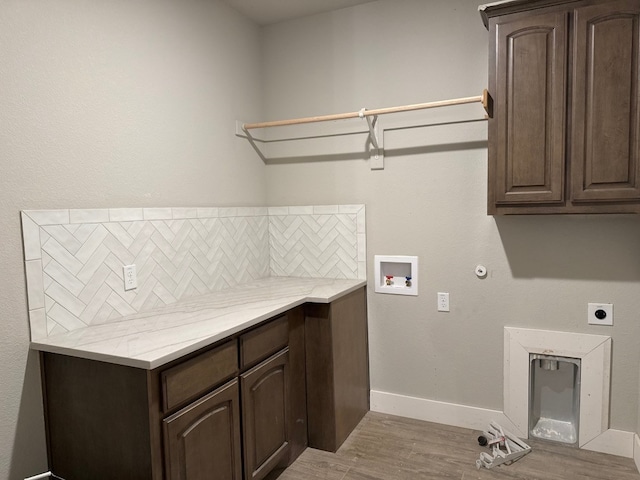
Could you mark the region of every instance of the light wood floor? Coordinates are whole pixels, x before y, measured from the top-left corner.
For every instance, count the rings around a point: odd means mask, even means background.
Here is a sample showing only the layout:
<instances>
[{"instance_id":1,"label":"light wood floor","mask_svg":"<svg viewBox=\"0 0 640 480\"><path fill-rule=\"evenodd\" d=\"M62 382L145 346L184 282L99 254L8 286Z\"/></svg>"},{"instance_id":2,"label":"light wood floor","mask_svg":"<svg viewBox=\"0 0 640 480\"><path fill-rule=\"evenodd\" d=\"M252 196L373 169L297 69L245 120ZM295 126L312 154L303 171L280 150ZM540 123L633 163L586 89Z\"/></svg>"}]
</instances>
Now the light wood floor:
<instances>
[{"instance_id":1,"label":"light wood floor","mask_svg":"<svg viewBox=\"0 0 640 480\"><path fill-rule=\"evenodd\" d=\"M357 428L335 454L308 448L277 480L397 480L438 479L472 480L479 479L508 480L516 479L523 480L640 480L640 476L632 459L586 451L551 443L532 440L526 442L532 446L531 453L511 465L478 470L474 464L481 451L490 451L478 445L477 438L481 432L369 412Z\"/></svg>"}]
</instances>

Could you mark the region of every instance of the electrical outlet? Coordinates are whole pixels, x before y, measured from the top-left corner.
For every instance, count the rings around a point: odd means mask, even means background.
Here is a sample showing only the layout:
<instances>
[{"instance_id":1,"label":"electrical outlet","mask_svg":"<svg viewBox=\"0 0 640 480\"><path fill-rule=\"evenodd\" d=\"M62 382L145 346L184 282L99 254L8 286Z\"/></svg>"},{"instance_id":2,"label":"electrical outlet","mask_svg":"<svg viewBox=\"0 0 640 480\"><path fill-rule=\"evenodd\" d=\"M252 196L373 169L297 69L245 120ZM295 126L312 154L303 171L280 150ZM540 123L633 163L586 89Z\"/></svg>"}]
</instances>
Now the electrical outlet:
<instances>
[{"instance_id":1,"label":"electrical outlet","mask_svg":"<svg viewBox=\"0 0 640 480\"><path fill-rule=\"evenodd\" d=\"M609 303L588 303L588 324L598 325L602 325L613 326L613 304Z\"/></svg>"},{"instance_id":2,"label":"electrical outlet","mask_svg":"<svg viewBox=\"0 0 640 480\"><path fill-rule=\"evenodd\" d=\"M448 312L450 311L449 300L449 293L443 292L438 292L437 295L437 310L441 312Z\"/></svg>"},{"instance_id":3,"label":"electrical outlet","mask_svg":"<svg viewBox=\"0 0 640 480\"><path fill-rule=\"evenodd\" d=\"M137 278L136 267L134 263L133 265L123 266L123 270L124 290L126 291L138 288L137 287Z\"/></svg>"}]
</instances>

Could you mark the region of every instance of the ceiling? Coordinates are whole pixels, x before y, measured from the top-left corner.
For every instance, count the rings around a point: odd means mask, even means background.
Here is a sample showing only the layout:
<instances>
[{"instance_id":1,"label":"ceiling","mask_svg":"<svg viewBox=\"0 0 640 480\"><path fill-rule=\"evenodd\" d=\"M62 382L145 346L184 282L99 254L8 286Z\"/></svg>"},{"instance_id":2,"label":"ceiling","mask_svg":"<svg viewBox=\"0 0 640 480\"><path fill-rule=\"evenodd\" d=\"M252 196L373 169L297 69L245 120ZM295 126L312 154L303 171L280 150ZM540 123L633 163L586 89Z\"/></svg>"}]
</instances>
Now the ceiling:
<instances>
[{"instance_id":1,"label":"ceiling","mask_svg":"<svg viewBox=\"0 0 640 480\"><path fill-rule=\"evenodd\" d=\"M287 20L349 7L360 4L368 3L375 0L223 0L223 1L255 22L260 25L267 25Z\"/></svg>"}]
</instances>

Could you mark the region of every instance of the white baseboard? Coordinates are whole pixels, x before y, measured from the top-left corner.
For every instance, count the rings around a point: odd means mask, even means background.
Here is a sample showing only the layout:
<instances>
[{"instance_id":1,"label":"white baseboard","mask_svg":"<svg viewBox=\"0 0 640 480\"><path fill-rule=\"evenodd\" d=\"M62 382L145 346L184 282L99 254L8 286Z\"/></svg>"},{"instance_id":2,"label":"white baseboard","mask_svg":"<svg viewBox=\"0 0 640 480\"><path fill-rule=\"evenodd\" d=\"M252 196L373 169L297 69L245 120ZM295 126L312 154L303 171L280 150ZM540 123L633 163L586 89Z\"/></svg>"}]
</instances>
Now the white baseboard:
<instances>
[{"instance_id":1,"label":"white baseboard","mask_svg":"<svg viewBox=\"0 0 640 480\"><path fill-rule=\"evenodd\" d=\"M515 434L519 430L502 411L449 403L372 390L370 397L372 411L400 416L476 430L485 430L491 421L497 422L507 430ZM640 471L640 441L637 435L631 432L609 429L582 447L589 450L632 458L633 458Z\"/></svg>"},{"instance_id":2,"label":"white baseboard","mask_svg":"<svg viewBox=\"0 0 640 480\"><path fill-rule=\"evenodd\" d=\"M507 430L515 433L517 429L507 417L500 411L443 402L371 390L371 411L400 416L482 431L486 429L491 421L495 421Z\"/></svg>"}]
</instances>

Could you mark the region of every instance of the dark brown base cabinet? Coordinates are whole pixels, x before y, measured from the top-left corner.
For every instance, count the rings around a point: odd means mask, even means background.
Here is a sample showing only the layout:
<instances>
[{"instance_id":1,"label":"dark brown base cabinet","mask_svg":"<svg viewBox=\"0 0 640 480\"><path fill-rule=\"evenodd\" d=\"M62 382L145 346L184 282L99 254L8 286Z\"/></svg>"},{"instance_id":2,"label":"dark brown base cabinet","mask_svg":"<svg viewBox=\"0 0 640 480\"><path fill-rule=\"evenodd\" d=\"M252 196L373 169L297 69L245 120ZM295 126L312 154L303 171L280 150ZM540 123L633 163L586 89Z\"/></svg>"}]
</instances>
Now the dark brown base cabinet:
<instances>
[{"instance_id":1,"label":"dark brown base cabinet","mask_svg":"<svg viewBox=\"0 0 640 480\"><path fill-rule=\"evenodd\" d=\"M271 480L296 459L308 445L307 389L325 388L327 384L307 383L308 360L318 368L318 349L304 344L319 345L307 335L306 324L315 320L304 317L308 303L253 328L152 371L51 353L41 353L49 467L57 475L68 480L111 480L118 478L133 480ZM345 349L339 345L358 345L357 368L346 368L352 376L341 378L342 373L326 372L329 379L351 382L348 405L333 405L313 427L321 433L325 425L334 437L337 424L341 437L350 432L368 409L369 392L365 292L363 288L324 307L334 322L333 337L323 334L322 344L332 352ZM347 358L340 354L334 363L324 363L323 369L336 368ZM329 388L341 390L344 386L335 384Z\"/></svg>"},{"instance_id":2,"label":"dark brown base cabinet","mask_svg":"<svg viewBox=\"0 0 640 480\"><path fill-rule=\"evenodd\" d=\"M617 213L640 213L640 42L640 0L529 0L494 4L486 7L482 14L489 29L489 92L494 101L493 118L489 118L489 159L488 214Z\"/></svg>"},{"instance_id":3,"label":"dark brown base cabinet","mask_svg":"<svg viewBox=\"0 0 640 480\"><path fill-rule=\"evenodd\" d=\"M307 304L306 336L307 354L307 394L309 446L318 449L335 452L361 420L369 409L370 390L369 379L367 321L365 289L361 289L337 300L329 304Z\"/></svg>"},{"instance_id":4,"label":"dark brown base cabinet","mask_svg":"<svg viewBox=\"0 0 640 480\"><path fill-rule=\"evenodd\" d=\"M238 380L234 379L217 390L205 396L191 405L164 420L164 437L166 449L167 480L202 480L214 478L221 480L241 480L242 474L240 432L240 417Z\"/></svg>"}]
</instances>

